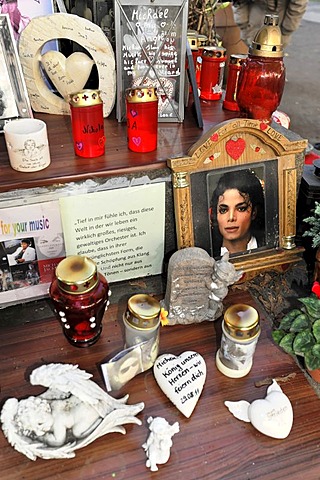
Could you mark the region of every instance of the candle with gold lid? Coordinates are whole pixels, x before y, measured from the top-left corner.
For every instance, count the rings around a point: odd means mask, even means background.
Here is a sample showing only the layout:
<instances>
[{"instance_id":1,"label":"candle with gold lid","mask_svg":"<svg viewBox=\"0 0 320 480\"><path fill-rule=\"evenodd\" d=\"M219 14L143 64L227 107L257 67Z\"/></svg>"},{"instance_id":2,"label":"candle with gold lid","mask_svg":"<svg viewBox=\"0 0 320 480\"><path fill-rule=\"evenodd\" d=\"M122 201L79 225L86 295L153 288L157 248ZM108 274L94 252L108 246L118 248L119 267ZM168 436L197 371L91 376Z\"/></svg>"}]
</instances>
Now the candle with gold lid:
<instances>
[{"instance_id":1,"label":"candle with gold lid","mask_svg":"<svg viewBox=\"0 0 320 480\"><path fill-rule=\"evenodd\" d=\"M96 342L100 336L102 328L102 321L105 310L109 303L110 292L108 282L102 274L98 273L96 263L91 259L84 256L73 255L65 258L56 266L55 277L50 286L49 293L57 315L60 321L64 334L71 344L79 347L89 346Z\"/></svg>"},{"instance_id":2,"label":"candle with gold lid","mask_svg":"<svg viewBox=\"0 0 320 480\"><path fill-rule=\"evenodd\" d=\"M160 312L161 308L158 300L151 296L146 294L137 294L129 298L126 312L123 319L125 328L125 338L126 348L130 347L151 339L158 345L159 340Z\"/></svg>"},{"instance_id":3,"label":"candle with gold lid","mask_svg":"<svg viewBox=\"0 0 320 480\"><path fill-rule=\"evenodd\" d=\"M256 309L249 305L243 304L236 304L231 306L226 310L222 324L222 332L221 345L216 355L216 365L219 371L225 375L232 378L240 378L246 375L250 372L252 366L254 353L260 333L259 315Z\"/></svg>"},{"instance_id":4,"label":"candle with gold lid","mask_svg":"<svg viewBox=\"0 0 320 480\"><path fill-rule=\"evenodd\" d=\"M158 111L158 100L156 88L149 86L145 86L141 87L134 87L126 90L127 124L127 136L129 149L135 152L149 152L155 150L157 147Z\"/></svg>"},{"instance_id":5,"label":"candle with gold lid","mask_svg":"<svg viewBox=\"0 0 320 480\"><path fill-rule=\"evenodd\" d=\"M252 44L249 48L249 53L247 58L244 62L239 75L237 94L237 102L242 116L268 123L272 122L272 115L277 109L280 104L285 84L285 68L283 60L283 48L278 16L267 14L264 20L264 24L256 35Z\"/></svg>"},{"instance_id":6,"label":"candle with gold lid","mask_svg":"<svg viewBox=\"0 0 320 480\"><path fill-rule=\"evenodd\" d=\"M76 155L83 157L91 158L100 156L105 153L105 138L104 129L103 104L99 90L92 90L86 89L69 95L69 100L71 116L74 147Z\"/></svg>"}]
</instances>

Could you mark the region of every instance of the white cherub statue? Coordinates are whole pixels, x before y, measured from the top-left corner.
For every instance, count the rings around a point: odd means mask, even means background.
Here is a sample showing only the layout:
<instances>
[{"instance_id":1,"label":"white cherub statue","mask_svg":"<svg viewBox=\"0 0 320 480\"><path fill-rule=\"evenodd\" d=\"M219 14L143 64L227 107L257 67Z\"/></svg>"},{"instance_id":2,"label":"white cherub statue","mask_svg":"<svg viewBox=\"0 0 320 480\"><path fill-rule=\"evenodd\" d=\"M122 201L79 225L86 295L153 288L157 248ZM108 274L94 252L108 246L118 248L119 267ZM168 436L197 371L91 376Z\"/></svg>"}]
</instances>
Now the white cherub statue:
<instances>
[{"instance_id":1,"label":"white cherub statue","mask_svg":"<svg viewBox=\"0 0 320 480\"><path fill-rule=\"evenodd\" d=\"M71 458L75 456L74 451L87 445L99 437L112 432L126 433L123 424L130 423L141 425L141 421L135 417L144 407L143 402L133 405L126 405L128 395L118 400L113 398L90 379L92 375L80 369L75 365L60 363L44 365L32 371L29 382L34 385L42 385L49 388L37 397L32 396L19 401L15 398L11 398L6 401L1 412L2 429L10 444L17 450L33 460L39 457L46 459L57 458Z\"/></svg>"},{"instance_id":2,"label":"white cherub statue","mask_svg":"<svg viewBox=\"0 0 320 480\"><path fill-rule=\"evenodd\" d=\"M169 460L170 454L170 449L173 444L172 439L173 435L179 432L179 424L177 421L171 426L163 417L149 417L148 420L150 432L148 439L142 446L146 452L147 457L146 466L152 471L158 471L157 464L165 464Z\"/></svg>"}]
</instances>

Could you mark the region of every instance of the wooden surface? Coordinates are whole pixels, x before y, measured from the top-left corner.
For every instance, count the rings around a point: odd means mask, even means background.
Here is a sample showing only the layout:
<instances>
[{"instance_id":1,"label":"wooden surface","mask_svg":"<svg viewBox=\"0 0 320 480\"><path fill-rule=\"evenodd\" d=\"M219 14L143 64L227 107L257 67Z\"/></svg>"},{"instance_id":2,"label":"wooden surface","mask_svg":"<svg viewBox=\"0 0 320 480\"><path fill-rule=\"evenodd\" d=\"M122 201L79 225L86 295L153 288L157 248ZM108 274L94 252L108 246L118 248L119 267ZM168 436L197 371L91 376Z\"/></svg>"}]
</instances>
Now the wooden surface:
<instances>
[{"instance_id":1,"label":"wooden surface","mask_svg":"<svg viewBox=\"0 0 320 480\"><path fill-rule=\"evenodd\" d=\"M108 479L127 480L155 479L178 480L275 480L320 479L319 430L320 402L315 392L295 362L271 341L271 322L260 312L262 333L257 346L253 367L248 376L242 379L230 379L222 375L216 368L214 359L216 351L220 344L220 320L196 325L167 327L161 328L160 353L171 353L177 355L188 350L198 351L204 358L207 365L207 377L202 395L191 417L187 419L171 404L156 384L152 371L142 373L113 395L118 398L126 393L130 394L128 403L145 402L145 408L139 415L143 425L127 425L127 435L108 434L81 450L77 450L75 459L59 460L49 460L37 459L34 463L10 447L1 430L0 437L0 450L1 478L8 480L55 480L59 479L78 480ZM121 318L127 299L120 299L119 303L112 305L105 316L102 336L95 345L86 349L78 349L68 344L61 331L59 323L54 317L29 323L30 319L25 318L20 326L1 328L0 372L1 392L1 406L8 397L21 398L41 393L42 388L29 385L28 377L31 371L42 364L52 362L73 363L93 374L93 380L105 389L99 365L122 348L122 335ZM235 401L242 399L250 401L266 396L267 384L258 388L255 384L268 378L284 377L294 373L286 383L279 383L292 404L294 413L293 429L287 439L277 440L263 435L254 429L252 425L239 421L232 416L224 405L225 400ZM161 416L171 423L178 421L180 425L180 432L174 436L169 463L159 466L159 471L152 473L145 466L146 456L141 446L149 434L147 423L148 416ZM232 292L225 301L225 307L232 303L245 302L257 306L249 293Z\"/></svg>"},{"instance_id":2,"label":"wooden surface","mask_svg":"<svg viewBox=\"0 0 320 480\"><path fill-rule=\"evenodd\" d=\"M19 188L28 188L84 180L90 178L124 174L129 172L148 171L165 167L168 157L184 155L191 146L211 127L225 120L237 117L238 113L222 110L222 101L209 102L201 101L204 124L203 130L198 128L195 118L191 112L192 108L188 109L184 123L159 123L158 130L158 147L156 151L147 153L139 153L131 152L127 146L126 123L118 123L113 114L105 119L106 153L102 157L87 159L74 155L70 116L64 116L38 113L34 115L47 123L51 160L51 165L46 169L38 172L26 173L17 172L11 168L3 135L0 136L0 193Z\"/></svg>"}]
</instances>

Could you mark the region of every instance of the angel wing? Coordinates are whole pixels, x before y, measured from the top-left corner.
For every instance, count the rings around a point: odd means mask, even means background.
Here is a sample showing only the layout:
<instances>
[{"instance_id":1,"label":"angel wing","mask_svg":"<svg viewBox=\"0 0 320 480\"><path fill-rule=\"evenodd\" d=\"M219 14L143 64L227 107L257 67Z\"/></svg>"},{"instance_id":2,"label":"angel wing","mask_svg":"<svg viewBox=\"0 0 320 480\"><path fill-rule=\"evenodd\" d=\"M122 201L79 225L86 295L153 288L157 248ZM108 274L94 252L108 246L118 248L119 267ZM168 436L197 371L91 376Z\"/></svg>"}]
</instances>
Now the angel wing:
<instances>
[{"instance_id":1,"label":"angel wing","mask_svg":"<svg viewBox=\"0 0 320 480\"><path fill-rule=\"evenodd\" d=\"M128 399L128 395L118 400L113 398L94 382L91 380L92 374L78 368L79 365L55 363L43 365L32 371L29 382L33 385L41 385L50 389L41 396L44 398L65 398L70 394L74 395L82 401L89 404L96 409L99 414L103 417L111 411L124 405Z\"/></svg>"},{"instance_id":2,"label":"angel wing","mask_svg":"<svg viewBox=\"0 0 320 480\"><path fill-rule=\"evenodd\" d=\"M224 403L225 405L234 416L238 419L249 423L251 422L249 418L248 414L250 403L244 400L236 402L226 401Z\"/></svg>"}]
</instances>

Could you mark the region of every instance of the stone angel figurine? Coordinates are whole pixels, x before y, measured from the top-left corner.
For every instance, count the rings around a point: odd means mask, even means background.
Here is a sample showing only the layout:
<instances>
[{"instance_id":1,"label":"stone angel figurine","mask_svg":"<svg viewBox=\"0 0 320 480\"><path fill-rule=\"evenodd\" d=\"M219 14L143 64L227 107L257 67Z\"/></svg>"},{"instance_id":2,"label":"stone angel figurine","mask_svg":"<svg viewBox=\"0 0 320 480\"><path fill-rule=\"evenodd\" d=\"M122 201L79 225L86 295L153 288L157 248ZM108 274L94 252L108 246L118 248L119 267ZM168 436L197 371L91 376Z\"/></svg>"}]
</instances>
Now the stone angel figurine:
<instances>
[{"instance_id":1,"label":"stone angel figurine","mask_svg":"<svg viewBox=\"0 0 320 480\"><path fill-rule=\"evenodd\" d=\"M41 366L32 371L29 382L33 385L42 385L48 389L38 396L31 396L19 401L15 398L11 398L6 401L1 412L2 429L9 442L16 450L25 455L32 460L36 460L38 456L44 459L63 458L71 458L75 456L75 450L84 447L98 438L110 432L126 433L123 424L133 423L141 425L141 421L135 416L145 408L143 402L132 405L127 405L128 395L120 399L114 399L90 379L92 375L78 368L79 365L53 363Z\"/></svg>"}]
</instances>

